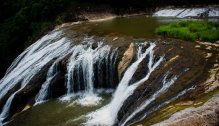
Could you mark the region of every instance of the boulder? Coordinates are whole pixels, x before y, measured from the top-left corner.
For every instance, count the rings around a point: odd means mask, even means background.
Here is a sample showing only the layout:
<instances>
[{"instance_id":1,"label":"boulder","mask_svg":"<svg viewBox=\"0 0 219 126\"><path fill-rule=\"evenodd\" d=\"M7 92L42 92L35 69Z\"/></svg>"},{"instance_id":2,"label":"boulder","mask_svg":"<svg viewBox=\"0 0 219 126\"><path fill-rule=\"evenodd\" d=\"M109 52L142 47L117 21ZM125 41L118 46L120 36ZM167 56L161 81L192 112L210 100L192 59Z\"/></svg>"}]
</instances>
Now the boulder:
<instances>
[{"instance_id":1,"label":"boulder","mask_svg":"<svg viewBox=\"0 0 219 126\"><path fill-rule=\"evenodd\" d=\"M121 78L123 73L124 73L124 72L132 62L135 57L136 53L136 45L133 43L131 43L129 47L125 52L123 55L122 59L121 60L118 65L118 74L119 78Z\"/></svg>"}]
</instances>

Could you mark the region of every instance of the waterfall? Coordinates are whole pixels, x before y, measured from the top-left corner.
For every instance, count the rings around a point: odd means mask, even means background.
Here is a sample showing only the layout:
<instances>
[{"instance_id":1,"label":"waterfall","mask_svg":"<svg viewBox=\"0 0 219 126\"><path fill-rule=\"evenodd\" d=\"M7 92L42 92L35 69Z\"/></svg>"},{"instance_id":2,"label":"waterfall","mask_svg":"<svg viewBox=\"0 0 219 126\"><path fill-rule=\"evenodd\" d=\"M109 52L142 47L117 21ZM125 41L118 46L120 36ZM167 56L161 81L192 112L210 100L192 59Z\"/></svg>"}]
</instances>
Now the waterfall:
<instances>
[{"instance_id":1,"label":"waterfall","mask_svg":"<svg viewBox=\"0 0 219 126\"><path fill-rule=\"evenodd\" d=\"M19 63L17 59L12 63L12 66L8 69L8 73L2 78L0 86L0 99L12 88L20 81L22 81L22 87L24 87L31 78L47 63L51 60L58 56L63 54L69 47L70 45L66 41L64 37L63 39L59 40L56 42L43 47L38 47L42 44L37 44L40 43L47 42L47 40L42 42L42 41L37 42L35 45L30 47L32 48L28 48L28 53L21 59ZM48 37L48 39L52 39L50 38ZM16 67L15 66L15 64L17 64ZM42 48L44 49L39 49ZM11 68L13 68L14 66L14 69Z\"/></svg>"},{"instance_id":2,"label":"waterfall","mask_svg":"<svg viewBox=\"0 0 219 126\"><path fill-rule=\"evenodd\" d=\"M92 104L96 104L102 99L95 92L94 88L104 88L104 86L111 88L115 85L116 67L116 60L118 53L118 49L113 49L108 45L104 45L103 42L97 42L91 37L85 37L79 45L74 45L73 41L66 38L62 36L62 32L58 31L54 31L46 35L26 49L26 50L17 57L8 69L4 77L0 81L0 100L4 98L12 89L16 91L11 93L5 104L2 109L0 116L3 121L9 114L12 102L16 95L22 91L29 83L40 70L52 60L51 66L48 66L48 70L46 75L46 79L44 83L42 83L41 88L35 98L35 105L49 99L48 94L51 86L51 82L61 70L57 69L64 58L69 55L67 61L65 81L66 87L67 88L66 95L68 97L78 92L82 92L81 93L80 99L76 100L82 105L88 105ZM21 82L21 86L17 89L17 87L15 88ZM104 75L108 77L103 77Z\"/></svg>"},{"instance_id":3,"label":"waterfall","mask_svg":"<svg viewBox=\"0 0 219 126\"><path fill-rule=\"evenodd\" d=\"M36 101L35 105L36 104L43 102L45 100L46 100L48 92L49 86L50 86L50 82L54 77L57 73L58 69L57 71L58 64L62 58L60 58L56 60L49 69L47 74L47 78L46 80L42 85L41 89L38 94L35 100Z\"/></svg>"},{"instance_id":4,"label":"waterfall","mask_svg":"<svg viewBox=\"0 0 219 126\"><path fill-rule=\"evenodd\" d=\"M69 62L67 66L67 72L66 76L67 84L67 95L69 96L79 90L84 90L84 93L85 92L80 100L79 100L82 105L87 105L88 100L97 100L97 103L100 99L94 94L94 86L95 76L96 76L100 75L97 73L102 73L103 71L101 65L105 62L106 77L109 77L105 80L109 81L111 77L112 79L114 76L114 72L113 68L115 67L115 60L117 53L117 49L112 50L110 46L106 45L103 45L103 42L94 43L92 38L85 38L83 42L81 43L85 43L87 44L83 44L74 46L71 57L70 56ZM96 72L94 68L96 64L98 69ZM94 103L95 102L91 101L90 102ZM99 82L101 78L99 78ZM111 84L113 83L112 81Z\"/></svg>"},{"instance_id":5,"label":"waterfall","mask_svg":"<svg viewBox=\"0 0 219 126\"><path fill-rule=\"evenodd\" d=\"M132 111L132 114L126 118L126 120L120 125L123 126L138 113L142 111L143 109L144 111L144 108L157 98L159 96L166 92L171 85L174 84L175 80L176 82L177 77L175 76L169 80L167 80L167 76L169 75L166 74L163 80L162 84L162 88L155 93L148 99L146 100L138 107L137 108L133 113Z\"/></svg>"},{"instance_id":6,"label":"waterfall","mask_svg":"<svg viewBox=\"0 0 219 126\"><path fill-rule=\"evenodd\" d=\"M8 115L11 104L12 101L15 95L15 93L11 95L4 106L0 115L0 121L3 121L7 116Z\"/></svg>"},{"instance_id":7,"label":"waterfall","mask_svg":"<svg viewBox=\"0 0 219 126\"><path fill-rule=\"evenodd\" d=\"M19 109L30 103L28 100L35 98L35 106L52 98L58 98L62 100L67 100L73 104L92 107L99 104L102 98L98 90L106 90L114 88L118 86L113 94L111 101L106 105L99 109L86 115L87 119L84 125L113 125L118 124L122 126L125 125L129 125L139 118L142 119L149 115L152 112L184 95L187 92L193 89L185 89L184 87L177 90L175 96L167 96L166 101L152 107L150 107L156 100L167 93L181 74L172 75L181 71L181 69L173 70L172 68L168 71L163 72L158 68L164 60L164 56L156 56L155 53L160 48L156 48L157 44L150 42L140 43L136 43L136 55L133 59L132 63L125 71L121 80L118 84L117 60L119 49L113 48L109 45L104 45L104 41L96 41L94 37L84 37L79 44L72 38L64 37L62 32L58 31L53 31L45 36L29 47L15 59L7 70L5 76L0 81L0 104L3 106L0 114L0 125L14 114L18 110L11 109L14 105ZM156 84L159 86L153 90L144 101L139 100L138 105L135 100L129 103L133 102L138 106L133 110L127 107L131 106L131 104L124 107L125 111L127 109L131 111L131 113L125 113L125 117L120 118L123 113L123 105L134 96L139 96L139 94L136 95L136 91L140 88L145 89L144 85L152 79L148 79L154 71L161 77ZM19 96L23 93L25 94L27 89L35 84L35 82L41 83L32 90L34 92L31 96L27 93L28 98L24 99L24 104L20 106L15 105L21 101ZM143 63L145 69L143 74L138 75ZM142 112L149 107L152 108L143 114L140 112ZM38 73L41 79L42 80L38 81ZM190 70L187 67L183 72ZM136 117L141 113L142 117ZM166 54L167 59L171 57ZM154 73L151 78L154 79ZM169 66L164 69L167 70ZM157 81L158 80L152 82L152 84ZM164 75L159 75L164 73Z\"/></svg>"},{"instance_id":8,"label":"waterfall","mask_svg":"<svg viewBox=\"0 0 219 126\"><path fill-rule=\"evenodd\" d=\"M5 76L5 78L7 74L8 75L16 66L17 68L17 66L20 61L25 59L25 57L27 58L32 54L37 51L43 48L50 43L55 40L59 38L62 34L60 31L55 31L57 32L53 32L50 34L48 34L43 37L36 42L30 46L23 52L13 61L11 65L7 70ZM3 77L2 81L4 79Z\"/></svg>"},{"instance_id":9,"label":"waterfall","mask_svg":"<svg viewBox=\"0 0 219 126\"><path fill-rule=\"evenodd\" d=\"M160 17L174 17L181 18L194 17L198 17L202 15L203 14L204 14L209 17L218 17L219 15L219 10L217 8L213 8L213 7L211 8L174 8L172 9L166 8L159 10L153 14L153 16Z\"/></svg>"},{"instance_id":10,"label":"waterfall","mask_svg":"<svg viewBox=\"0 0 219 126\"><path fill-rule=\"evenodd\" d=\"M136 88L148 79L152 71L153 72L155 70L162 61L163 59L163 57L162 57L157 61L154 63L153 64L154 60L153 50L155 46L155 44L154 43L150 43L150 45L143 54L142 51L142 47L138 47L137 50L137 61L136 61L128 68L118 86L113 96L113 98L111 102L107 105L103 107L98 110L87 115L88 119L89 118L87 122L86 121L86 125L113 125L117 120L117 115L119 110L123 104L123 103L133 92ZM139 64L144 60L146 56L149 56L149 61L148 66L149 70L146 76L142 79L130 85L129 84L130 81L132 77L137 69Z\"/></svg>"},{"instance_id":11,"label":"waterfall","mask_svg":"<svg viewBox=\"0 0 219 126\"><path fill-rule=\"evenodd\" d=\"M63 55L67 52L71 45L66 38L61 38L60 40L60 36L63 34L61 32L57 32L55 31L45 36L25 50L25 51L17 57L7 71L4 77L1 79L0 84L0 100L2 100L5 95L19 83L21 83L21 87L10 96L6 102L6 103L3 108L1 114L1 118L3 118L7 117L11 104L15 95L24 88L33 77L35 75L40 71L42 67L52 60Z\"/></svg>"}]
</instances>

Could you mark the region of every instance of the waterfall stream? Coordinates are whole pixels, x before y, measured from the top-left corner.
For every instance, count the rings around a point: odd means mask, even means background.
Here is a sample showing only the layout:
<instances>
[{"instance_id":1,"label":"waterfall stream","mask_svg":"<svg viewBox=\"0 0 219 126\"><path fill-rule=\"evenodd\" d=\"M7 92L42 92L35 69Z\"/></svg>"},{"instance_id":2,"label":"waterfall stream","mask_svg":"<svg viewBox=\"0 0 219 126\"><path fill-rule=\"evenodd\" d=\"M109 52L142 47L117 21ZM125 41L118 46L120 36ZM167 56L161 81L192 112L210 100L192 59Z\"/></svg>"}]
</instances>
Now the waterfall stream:
<instances>
[{"instance_id":1,"label":"waterfall stream","mask_svg":"<svg viewBox=\"0 0 219 126\"><path fill-rule=\"evenodd\" d=\"M152 43L150 45L144 53L142 53L142 47L138 47L137 54L138 59L128 68L118 86L113 96L113 98L111 102L106 106L95 112L89 114L88 117L89 119L87 123L86 121L86 125L112 125L116 122L117 114L123 103L133 92L138 86L148 79L152 71L157 68L160 63L162 62L163 58L162 56L158 61L154 62L153 48L156 46L154 45L156 44ZM149 70L146 76L142 79L137 82L130 85L128 85L133 75L137 69L142 60L145 60L145 58L148 54L149 58L149 61L148 66Z\"/></svg>"},{"instance_id":2,"label":"waterfall stream","mask_svg":"<svg viewBox=\"0 0 219 126\"><path fill-rule=\"evenodd\" d=\"M162 88L154 94L147 100L140 105L125 121L121 124L123 126L138 113L142 111L146 106L154 100L160 95L161 95L165 92L166 92L169 87L175 82L177 78L176 76L171 79L167 81L167 76L166 74L163 80Z\"/></svg>"},{"instance_id":3,"label":"waterfall stream","mask_svg":"<svg viewBox=\"0 0 219 126\"><path fill-rule=\"evenodd\" d=\"M42 85L41 89L38 94L35 100L36 101L35 105L36 104L43 102L45 100L46 100L47 95L48 93L48 89L50 85L50 81L54 78L57 73L58 70L57 69L58 65L57 67L59 61L61 60L59 58L58 61L57 59L49 69L47 74L47 78L46 80Z\"/></svg>"},{"instance_id":4,"label":"waterfall stream","mask_svg":"<svg viewBox=\"0 0 219 126\"><path fill-rule=\"evenodd\" d=\"M84 115L80 115L76 120L83 117L83 125L102 125L106 126L119 125L129 125L144 118L152 112L182 96L191 89L187 87L178 89L174 97L167 96L166 101L156 106L144 113L141 117L137 117L139 113L140 113L160 97L170 90L183 72L187 72L188 68L184 69L180 69L173 72L171 67L167 67L164 72L160 72L159 69L163 68L166 61L166 54L162 53L162 54L157 53L160 48L156 42L145 41L145 42L135 43L136 52L135 52L132 60L124 71L121 76L121 80L118 79L118 62L121 60L120 49L106 44L104 40L96 39L92 36L84 36L81 38L79 43L73 38L65 37L63 31L53 31L40 39L29 47L14 60L6 72L5 76L0 80L0 104L1 108L0 123L4 123L16 113L20 112L25 109L25 105L36 107L41 105L52 99L55 99L61 103L67 101L68 105L67 107L74 105L87 108L91 107L95 108L95 111L90 111ZM150 88L156 88L156 90L146 98L137 104L135 109L130 109L129 113L119 118L120 112L129 98L133 96L138 88L151 82L150 79L153 76L151 80L156 79L158 84ZM106 99L100 92L111 90L110 96L111 100ZM147 87L141 90L140 95L144 95L143 90L147 90ZM160 75L152 75L155 71ZM158 80L155 76L161 77ZM167 58L171 59L172 55ZM104 104L100 103L104 100ZM134 105L136 101L132 101ZM20 102L23 104L16 104ZM138 99L133 99L137 101Z\"/></svg>"},{"instance_id":5,"label":"waterfall stream","mask_svg":"<svg viewBox=\"0 0 219 126\"><path fill-rule=\"evenodd\" d=\"M29 82L33 76L37 74L43 66L44 66L53 59L62 55L67 51L70 46L70 45L65 38L60 39L56 40L58 37L62 34L59 32L55 32L53 33L45 36L34 44L25 50L12 64L7 71L5 77L2 78L0 86L0 100L13 88L17 85L15 84L21 83L20 89L18 90L9 97L3 109L1 114L1 118L6 118L11 105L11 103L15 95L25 87Z\"/></svg>"},{"instance_id":6,"label":"waterfall stream","mask_svg":"<svg viewBox=\"0 0 219 126\"><path fill-rule=\"evenodd\" d=\"M167 8L163 8L165 9L161 9L154 13L153 16L160 17L175 17L180 18L197 17L203 16L214 17L218 17L219 15L219 10L216 8L172 8L174 9Z\"/></svg>"},{"instance_id":7,"label":"waterfall stream","mask_svg":"<svg viewBox=\"0 0 219 126\"><path fill-rule=\"evenodd\" d=\"M48 95L51 82L56 76L60 71L58 68L63 59L68 55L71 55L68 61L66 69L66 95L67 97L80 91L84 92L79 100L82 105L91 105L87 102L91 102L91 104L96 104L102 99L95 94L94 88L104 88L104 86L111 88L114 82L113 79L115 75L114 70L115 72L116 67L115 66L117 53L118 53L117 49L111 49L111 47L107 45L103 45L103 42L99 42L95 43L92 37L85 37L81 44L73 46L74 42L71 41L66 38L62 38L62 33L55 31L45 36L25 50L25 51L16 58L12 64L8 69L5 75L1 80L0 87L0 100L4 99L11 90L16 90L15 92L10 95L2 109L1 116L1 120L4 120L8 115L13 101L17 93L21 92L24 88L32 83L31 80L39 73L41 69L48 64L52 61L53 63L49 68L47 73L45 82L42 84L41 88L35 98L35 105L36 105L50 98ZM97 78L101 74L106 74L108 78ZM94 82L101 82L101 85L95 85ZM21 86L17 89L16 86L21 82ZM106 83L106 79L111 81Z\"/></svg>"}]
</instances>

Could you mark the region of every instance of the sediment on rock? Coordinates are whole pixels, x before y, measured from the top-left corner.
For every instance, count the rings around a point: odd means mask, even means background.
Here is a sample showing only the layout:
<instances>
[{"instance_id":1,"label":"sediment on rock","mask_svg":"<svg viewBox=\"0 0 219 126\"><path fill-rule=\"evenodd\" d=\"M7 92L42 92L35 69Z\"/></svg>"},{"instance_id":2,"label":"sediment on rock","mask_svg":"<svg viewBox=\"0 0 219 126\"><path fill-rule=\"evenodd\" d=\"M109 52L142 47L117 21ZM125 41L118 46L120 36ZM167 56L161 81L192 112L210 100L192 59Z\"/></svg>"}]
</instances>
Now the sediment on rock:
<instances>
[{"instance_id":1,"label":"sediment on rock","mask_svg":"<svg viewBox=\"0 0 219 126\"><path fill-rule=\"evenodd\" d=\"M217 126L219 123L219 96L218 94L216 95L205 103L205 104L197 108L191 107L178 112L174 114L168 119L164 121L153 125L154 126L198 126L202 125L209 126Z\"/></svg>"}]
</instances>

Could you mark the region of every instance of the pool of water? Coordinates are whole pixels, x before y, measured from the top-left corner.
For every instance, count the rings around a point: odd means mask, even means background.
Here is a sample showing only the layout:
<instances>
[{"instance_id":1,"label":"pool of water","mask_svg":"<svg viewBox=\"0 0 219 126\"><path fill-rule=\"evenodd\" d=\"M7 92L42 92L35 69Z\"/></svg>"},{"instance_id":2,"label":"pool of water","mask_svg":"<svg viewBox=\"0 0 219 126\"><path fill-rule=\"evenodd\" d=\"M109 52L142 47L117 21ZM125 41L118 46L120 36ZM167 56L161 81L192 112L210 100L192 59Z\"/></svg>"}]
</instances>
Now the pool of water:
<instances>
[{"instance_id":1,"label":"pool of water","mask_svg":"<svg viewBox=\"0 0 219 126\"><path fill-rule=\"evenodd\" d=\"M117 35L122 35L131 36L135 38L143 38L152 39L157 37L155 33L154 33L156 28L161 25L173 22L177 22L187 20L201 20L214 21L214 22L219 20L217 19L200 19L178 18L158 17L149 17L145 15L141 15L137 16L119 17L100 22L89 22L76 25L71 28L71 30L75 30L80 31L83 33L99 35L110 35L108 34Z\"/></svg>"},{"instance_id":2,"label":"pool of water","mask_svg":"<svg viewBox=\"0 0 219 126\"><path fill-rule=\"evenodd\" d=\"M111 96L112 93L103 93L105 94L101 94L102 101L101 99L98 105L88 105L86 106L79 104L76 102L74 102L81 98L80 97L74 98L69 101L57 99L51 100L37 105L33 107L29 110L19 115L8 125L11 126L78 126L79 124L83 124L87 119L86 115L90 112L94 111L99 108L109 103Z\"/></svg>"}]
</instances>

